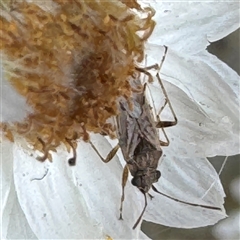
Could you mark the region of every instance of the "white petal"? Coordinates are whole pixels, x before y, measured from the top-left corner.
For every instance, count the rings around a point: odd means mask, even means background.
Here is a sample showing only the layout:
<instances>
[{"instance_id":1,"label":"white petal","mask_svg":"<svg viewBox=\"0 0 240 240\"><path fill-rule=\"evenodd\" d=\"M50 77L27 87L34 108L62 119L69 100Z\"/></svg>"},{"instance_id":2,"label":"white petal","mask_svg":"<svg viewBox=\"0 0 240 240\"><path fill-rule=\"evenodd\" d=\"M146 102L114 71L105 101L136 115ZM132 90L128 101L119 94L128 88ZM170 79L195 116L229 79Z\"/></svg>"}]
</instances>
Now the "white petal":
<instances>
[{"instance_id":1,"label":"white petal","mask_svg":"<svg viewBox=\"0 0 240 240\"><path fill-rule=\"evenodd\" d=\"M37 239L33 233L30 228L22 210L19 205L17 197L13 180L13 164L12 147L12 143L6 141L1 142L1 153L2 159L1 157L2 175L1 177L2 181L1 189L2 197L2 209L1 213L2 225L2 235L3 239L21 238L22 239Z\"/></svg>"},{"instance_id":2,"label":"white petal","mask_svg":"<svg viewBox=\"0 0 240 240\"><path fill-rule=\"evenodd\" d=\"M140 224L137 229L133 231L132 227L140 214L143 207L144 200L141 194L136 190L131 192L132 185L126 187L126 196L123 214L124 220L118 221L121 192L121 181L122 167L115 159L107 164L103 163L91 148L89 144L80 142L77 150L78 156L76 167L69 167L67 161L69 157L62 149L58 149L58 157L53 153L53 163L46 162L42 163L24 153L22 149L15 147L15 159L14 175L17 192L20 204L33 231L38 238L71 238L75 239L86 238L105 238L109 236L113 238L138 238ZM49 169L46 177L41 180L31 180L34 178L41 178L47 170L45 169ZM138 202L138 204L134 203L132 199Z\"/></svg>"},{"instance_id":3,"label":"white petal","mask_svg":"<svg viewBox=\"0 0 240 240\"><path fill-rule=\"evenodd\" d=\"M225 195L219 178L212 165L205 158L197 158L193 159L187 158L178 158L176 152L167 153L159 169L162 173L162 176L155 185L158 190L170 196L183 201L199 204L223 208L222 211L206 209L199 207L189 206L185 204L179 203L153 192L150 193L154 196L153 200L147 202L149 205L146 213L143 218L148 221L152 221L163 225L181 228L191 228L205 226L213 224L226 217L224 208L223 207L224 199Z\"/></svg>"},{"instance_id":4,"label":"white petal","mask_svg":"<svg viewBox=\"0 0 240 240\"><path fill-rule=\"evenodd\" d=\"M12 151L12 145L11 143L7 141L3 141L1 144L1 153L0 151L1 159L0 157L2 169L1 174L1 181L2 179L1 186L2 199L1 206L1 219L5 219L4 220L2 224L2 230L3 238L6 238L7 232L8 227L10 219L10 215L14 201L12 197L13 192L12 189L12 185L13 180L12 173L13 160Z\"/></svg>"},{"instance_id":5,"label":"white petal","mask_svg":"<svg viewBox=\"0 0 240 240\"><path fill-rule=\"evenodd\" d=\"M239 153L239 96L236 94L239 90L239 76L232 70L220 61L208 53L202 53L197 56L189 56L183 57L174 52L169 50L166 59L160 72L161 78L172 83L172 84L164 82L168 94L179 121L176 127L167 129L170 139L175 142L175 147L179 148L180 154L188 153L200 156L231 155ZM155 81L151 90L156 108L159 109L162 105L161 100L162 92L157 81ZM162 47L149 45L148 50L151 54L148 60L148 64L156 63L156 58L162 55ZM173 116L163 115L163 119L171 117ZM227 81L229 77L232 81Z\"/></svg>"},{"instance_id":6,"label":"white petal","mask_svg":"<svg viewBox=\"0 0 240 240\"><path fill-rule=\"evenodd\" d=\"M13 162L12 147L12 143L11 143L8 141L4 141L0 143L0 154L1 158L0 158L2 169L1 174L2 183L0 187L1 187L2 199L2 207L4 208L8 199L11 187L12 181L12 170Z\"/></svg>"},{"instance_id":7,"label":"white petal","mask_svg":"<svg viewBox=\"0 0 240 240\"><path fill-rule=\"evenodd\" d=\"M145 2L149 2L152 7L156 10L156 14L154 18L156 20L157 24L149 40L152 43L169 46L173 49L185 53L196 53L204 49L209 45L209 41L216 41L226 36L237 29L239 26L239 2L195 2L189 1L189 2L149 1L142 1Z\"/></svg>"},{"instance_id":8,"label":"white petal","mask_svg":"<svg viewBox=\"0 0 240 240\"><path fill-rule=\"evenodd\" d=\"M51 165L47 161L43 163L38 162L35 158L29 156L20 148L15 145L14 154L14 179L19 202L23 211L33 232L34 232L38 239L55 238L62 239L99 238L104 238L106 237L101 229L94 220L89 218L88 211L84 200L78 191L72 180L71 171L67 164L67 153L59 151L61 155L58 159L54 153L53 162ZM49 169L46 177L41 180L32 180L35 178L41 178L45 173L47 169Z\"/></svg>"},{"instance_id":9,"label":"white petal","mask_svg":"<svg viewBox=\"0 0 240 240\"><path fill-rule=\"evenodd\" d=\"M121 165L118 159L117 154L111 161L106 164L95 154L97 153L92 154L92 149L89 144L81 143L78 151L78 155L81 156L77 163L75 170L76 183L82 187L77 188L83 196L87 204L89 209L91 209L90 214L98 223L103 225L107 232L113 239L117 238L134 239L138 237L140 227L141 223L139 224L137 229L133 231L132 228L139 216L143 208L144 200L142 193L128 182L125 191L125 198L123 208L123 221L118 221L121 195L121 187L123 167ZM104 157L109 153L112 148L108 142L102 136L91 134L91 140L102 156Z\"/></svg>"},{"instance_id":10,"label":"white petal","mask_svg":"<svg viewBox=\"0 0 240 240\"><path fill-rule=\"evenodd\" d=\"M217 75L214 75L217 77L226 84L228 85L226 90L230 87L231 89L229 93L229 94L232 94L228 100L234 101L231 99L235 99L236 96L240 97L239 96L239 90L240 92L239 84L239 80L240 80L239 76L235 71L222 61L217 58L216 56L211 54L206 51L201 52L195 56L196 60L193 57L193 61L198 62L196 61L200 61L202 66L199 67L201 67L207 65L208 71L213 72ZM210 82L213 76L209 76ZM211 82L211 83L214 87L213 83L215 82ZM233 95L232 90L234 93ZM198 70L201 71L201 70L202 69ZM223 94L225 93L224 91Z\"/></svg>"},{"instance_id":11,"label":"white petal","mask_svg":"<svg viewBox=\"0 0 240 240\"><path fill-rule=\"evenodd\" d=\"M239 137L238 131L233 129L233 124L228 120L224 123L225 118L218 118L223 121L221 122L217 119L214 121L204 114L192 100L181 90L172 84L165 82L164 84L170 96L171 102L178 118L178 124L165 130L170 140L170 144L167 149L178 149L178 155L182 157L208 156L223 155L225 156L232 155L239 153ZM172 116L162 114L163 118L161 119L172 119ZM154 95L154 88L151 88L153 94ZM217 117L218 113L216 110L215 116ZM159 93L159 89L155 93ZM161 139L165 139L163 136Z\"/></svg>"},{"instance_id":12,"label":"white petal","mask_svg":"<svg viewBox=\"0 0 240 240\"><path fill-rule=\"evenodd\" d=\"M37 239L37 238L31 229L25 216L19 204L16 192L15 193L15 188L10 192L12 193L10 196L13 203L11 211L9 215L10 217L8 225L7 234L6 240L7 239ZM8 218L7 217L5 213L3 217L4 221ZM7 208L9 207L8 205Z\"/></svg>"}]
</instances>

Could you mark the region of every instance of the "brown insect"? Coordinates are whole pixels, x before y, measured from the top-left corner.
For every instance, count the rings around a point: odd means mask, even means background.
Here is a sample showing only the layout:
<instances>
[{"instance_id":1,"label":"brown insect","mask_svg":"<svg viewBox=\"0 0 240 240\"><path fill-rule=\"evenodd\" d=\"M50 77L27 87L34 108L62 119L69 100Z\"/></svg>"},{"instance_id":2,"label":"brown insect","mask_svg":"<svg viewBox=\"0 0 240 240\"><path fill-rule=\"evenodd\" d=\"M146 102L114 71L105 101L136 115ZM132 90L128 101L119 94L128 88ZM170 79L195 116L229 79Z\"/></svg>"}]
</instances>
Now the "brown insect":
<instances>
[{"instance_id":1,"label":"brown insect","mask_svg":"<svg viewBox=\"0 0 240 240\"><path fill-rule=\"evenodd\" d=\"M145 205L138 219L134 225L133 230L138 225L144 213L147 206L147 201L146 192L152 199L153 197L148 192L151 188L156 192L175 201L189 205L216 210L220 210L222 208L185 202L174 198L158 191L152 184L158 181L161 175L160 171L157 169L160 157L162 156L162 151L161 146L169 146L169 140L163 128L171 127L177 124L177 118L168 97L165 89L158 73L156 76L164 94L165 98L165 103L156 116L157 120L155 123L152 110L146 99L145 92L147 84L144 84L143 89L140 93L133 93L133 109L130 108L126 100L122 98L119 102L120 110L120 114L116 117L118 137L119 143L110 152L104 160L90 140L91 145L103 162L107 163L112 159L120 147L122 151L125 160L127 164L124 168L122 178L122 193L120 211L120 219L122 219L122 215L124 196L124 190L128 177L128 170L133 177L132 184L138 188L144 195ZM159 117L164 107L168 104L174 118L174 121L161 121ZM167 47L165 47L165 51L163 59L160 66L156 65L145 68L135 68L139 71L144 73L149 76L151 74L147 71L153 68L160 69L167 53ZM159 140L159 134L156 128L161 128L167 141ZM139 79L133 79L133 83L134 87L141 88L142 86Z\"/></svg>"}]
</instances>

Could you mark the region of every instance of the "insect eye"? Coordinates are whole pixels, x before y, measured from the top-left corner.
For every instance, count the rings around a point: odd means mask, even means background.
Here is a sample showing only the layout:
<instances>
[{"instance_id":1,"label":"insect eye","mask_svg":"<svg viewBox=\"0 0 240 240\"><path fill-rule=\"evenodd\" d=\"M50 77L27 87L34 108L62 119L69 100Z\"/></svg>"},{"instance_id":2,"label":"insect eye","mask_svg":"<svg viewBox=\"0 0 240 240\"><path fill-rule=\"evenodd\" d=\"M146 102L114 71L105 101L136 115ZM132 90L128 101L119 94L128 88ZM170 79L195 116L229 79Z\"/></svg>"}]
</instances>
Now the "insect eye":
<instances>
[{"instance_id":1,"label":"insect eye","mask_svg":"<svg viewBox=\"0 0 240 240\"><path fill-rule=\"evenodd\" d=\"M161 176L161 172L157 170L156 173L156 179L158 180Z\"/></svg>"},{"instance_id":2,"label":"insect eye","mask_svg":"<svg viewBox=\"0 0 240 240\"><path fill-rule=\"evenodd\" d=\"M140 177L136 177L131 180L132 185L133 185L139 188L140 186L141 188L141 181Z\"/></svg>"}]
</instances>

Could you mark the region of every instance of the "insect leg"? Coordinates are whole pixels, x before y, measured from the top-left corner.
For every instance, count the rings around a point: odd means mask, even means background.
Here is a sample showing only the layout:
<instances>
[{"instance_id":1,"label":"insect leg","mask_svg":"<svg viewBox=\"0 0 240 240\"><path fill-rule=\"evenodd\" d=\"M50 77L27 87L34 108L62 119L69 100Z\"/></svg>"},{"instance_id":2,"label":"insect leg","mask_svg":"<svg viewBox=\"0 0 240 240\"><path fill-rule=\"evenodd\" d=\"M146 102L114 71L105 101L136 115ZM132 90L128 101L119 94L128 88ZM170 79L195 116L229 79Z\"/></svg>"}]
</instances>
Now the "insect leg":
<instances>
[{"instance_id":1,"label":"insect leg","mask_svg":"<svg viewBox=\"0 0 240 240\"><path fill-rule=\"evenodd\" d=\"M166 142L159 140L161 146L168 146L169 144L169 140L165 131L164 128L170 127L176 125L178 120L172 106L167 94L167 93L160 77L158 73L157 76L160 85L165 96L165 102L163 106L161 108L156 116L157 117L156 128L161 128L163 133L166 140ZM160 115L163 110L167 104L168 104L172 114L174 118L174 121L161 121L160 119Z\"/></svg>"},{"instance_id":2,"label":"insect leg","mask_svg":"<svg viewBox=\"0 0 240 240\"><path fill-rule=\"evenodd\" d=\"M162 128L173 126L177 124L177 118L170 101L166 90L165 88L158 72L156 76L161 87L163 93L165 97L165 102L163 106L159 111L159 113L157 115L159 119L159 125L156 127L164 127ZM174 118L174 121L160 121L160 119L159 117L164 108L167 104L168 104ZM161 62L161 63L159 67L159 72L160 70L166 57L167 52L168 48L165 46L164 45L165 49L164 55Z\"/></svg>"},{"instance_id":3,"label":"insect leg","mask_svg":"<svg viewBox=\"0 0 240 240\"><path fill-rule=\"evenodd\" d=\"M159 111L157 115L156 112L156 110L153 102L153 107L152 109L155 113L156 119L157 117L155 127L157 128L161 128L163 133L166 140L166 141L159 140L161 146L168 146L169 144L169 140L166 133L164 129L165 127L169 127L173 126L177 124L177 118L175 113L171 105L170 100L169 100L165 89L162 83L162 81L161 84L165 97L165 102L164 104ZM172 112L174 117L174 121L161 121L160 119L160 115L163 110L168 103ZM143 87L143 92L145 93L147 85L147 83L145 83ZM145 105L146 98L144 93L144 96L143 101ZM151 98L152 97L151 95L151 91L150 94ZM159 80L161 81L161 79Z\"/></svg>"},{"instance_id":4,"label":"insect leg","mask_svg":"<svg viewBox=\"0 0 240 240\"><path fill-rule=\"evenodd\" d=\"M159 72L160 71L165 60L167 54L168 48L168 47L164 45L165 50L160 64L158 68Z\"/></svg>"},{"instance_id":5,"label":"insect leg","mask_svg":"<svg viewBox=\"0 0 240 240\"><path fill-rule=\"evenodd\" d=\"M169 146L170 142L164 129L165 128L161 128L163 133L166 140L167 141L163 141L159 139L160 145L161 146Z\"/></svg>"},{"instance_id":6,"label":"insect leg","mask_svg":"<svg viewBox=\"0 0 240 240\"><path fill-rule=\"evenodd\" d=\"M150 72L147 71L151 69L155 68L153 69L157 69L159 68L158 64L154 64L156 65L152 65L144 68L135 67L136 70L142 73L143 73L148 76L148 82L151 82L149 83L153 82L153 78Z\"/></svg>"},{"instance_id":7,"label":"insect leg","mask_svg":"<svg viewBox=\"0 0 240 240\"><path fill-rule=\"evenodd\" d=\"M169 144L169 140L165 131L164 128L173 126L177 124L177 118L170 101L165 88L158 72L156 76L161 87L163 93L165 97L165 102L164 104L156 115L157 119L156 126L156 128L161 128L166 140L166 141L159 140L161 146L168 146ZM160 115L163 110L168 103L171 112L174 118L174 121L161 121L160 119ZM165 60L168 48L165 45L165 51L162 59L158 69L160 71L161 68ZM145 88L144 89L145 91Z\"/></svg>"},{"instance_id":8,"label":"insect leg","mask_svg":"<svg viewBox=\"0 0 240 240\"><path fill-rule=\"evenodd\" d=\"M153 109L151 109L155 112L156 120L156 128L161 128L163 133L166 140L166 141L159 140L161 146L168 146L169 144L169 140L165 131L164 128L173 126L177 124L177 118L170 101L164 86L160 77L159 72L165 60L168 48L165 46L164 45L165 49L164 54L161 61L160 65L158 65L156 64L148 67L142 68L144 69L137 68L137 70L144 73L145 74L149 77L149 81L148 82L153 82L152 75L147 71L150 70L153 68L158 69L158 72L156 76L161 87L163 93L165 97L165 102L163 106L161 108L158 113L156 113L156 109L153 101ZM163 110L167 104L168 104L172 114L174 118L174 121L161 121L160 119L160 115ZM144 93L146 90L147 83L145 83L143 89ZM145 93L144 95L144 104L145 102ZM150 95L152 99L151 91L150 94Z\"/></svg>"},{"instance_id":9,"label":"insect leg","mask_svg":"<svg viewBox=\"0 0 240 240\"><path fill-rule=\"evenodd\" d=\"M177 119L176 115L174 111L168 96L164 86L160 77L158 73L157 75L158 81L160 85L165 96L165 102L163 106L159 111L157 115L157 121L158 119L156 127L159 128L163 128L170 127L176 125L178 120ZM174 121L161 121L159 116L160 116L161 113L167 104L168 104L172 114L174 118Z\"/></svg>"},{"instance_id":10,"label":"insect leg","mask_svg":"<svg viewBox=\"0 0 240 240\"><path fill-rule=\"evenodd\" d=\"M147 206L147 202L146 193L143 192L145 200L145 204L141 214L140 215L138 219L134 225L133 228L133 230L136 228L142 218L143 215L145 211Z\"/></svg>"},{"instance_id":11,"label":"insect leg","mask_svg":"<svg viewBox=\"0 0 240 240\"><path fill-rule=\"evenodd\" d=\"M128 169L127 165L125 165L122 176L122 194L121 198L120 211L120 215L119 220L123 220L122 215L123 205L124 197L125 199L124 189L126 185L126 183L128 179Z\"/></svg>"},{"instance_id":12,"label":"insect leg","mask_svg":"<svg viewBox=\"0 0 240 240\"><path fill-rule=\"evenodd\" d=\"M164 45L165 50L164 51L164 52L160 65L158 64L151 65L143 68L137 67L135 67L135 69L147 75L148 77L148 82L153 82L153 78L151 74L151 73L148 72L148 70L150 70L154 69L160 71L165 60L168 48L168 47Z\"/></svg>"},{"instance_id":13,"label":"insect leg","mask_svg":"<svg viewBox=\"0 0 240 240\"><path fill-rule=\"evenodd\" d=\"M108 163L111 159L112 161L112 159L116 154L119 148L119 145L117 145L110 151L105 159L102 157L94 145L90 140L89 143L90 143L92 147L103 162Z\"/></svg>"},{"instance_id":14,"label":"insect leg","mask_svg":"<svg viewBox=\"0 0 240 240\"><path fill-rule=\"evenodd\" d=\"M166 90L160 77L159 72L162 67L163 64L165 60L168 48L167 46L164 46L165 48L164 54L161 61L160 65L158 67L158 72L156 76L161 87L163 93L165 97L165 102L163 106L161 108L156 116L157 116L157 123L156 127L159 128L164 128L173 126L177 124L177 118L170 101ZM161 121L159 116L167 104L168 104L172 114L174 118L174 121ZM151 66L146 68L145 69L147 70L152 68L156 65Z\"/></svg>"},{"instance_id":15,"label":"insect leg","mask_svg":"<svg viewBox=\"0 0 240 240\"><path fill-rule=\"evenodd\" d=\"M170 101L166 90L160 77L159 73L158 72L156 76L161 87L163 93L165 97L165 102L164 104L159 111L157 115L157 123L156 127L159 128L163 128L170 127L176 125L178 120L177 119L176 115L174 111ZM168 104L172 114L174 118L174 121L161 121L159 116L167 104ZM165 52L160 65L159 67L159 71L160 70L162 66L166 56L167 50L168 49L165 45Z\"/></svg>"},{"instance_id":16,"label":"insect leg","mask_svg":"<svg viewBox=\"0 0 240 240\"><path fill-rule=\"evenodd\" d=\"M148 195L152 201L153 197L154 198L154 196L152 196L149 192Z\"/></svg>"},{"instance_id":17,"label":"insect leg","mask_svg":"<svg viewBox=\"0 0 240 240\"><path fill-rule=\"evenodd\" d=\"M198 207L207 208L205 209L220 210L221 212L221 208L212 206L198 204L186 202L172 197L157 190L156 187L155 188L152 184L152 189L156 192L168 198L177 202L178 202L188 205Z\"/></svg>"}]
</instances>

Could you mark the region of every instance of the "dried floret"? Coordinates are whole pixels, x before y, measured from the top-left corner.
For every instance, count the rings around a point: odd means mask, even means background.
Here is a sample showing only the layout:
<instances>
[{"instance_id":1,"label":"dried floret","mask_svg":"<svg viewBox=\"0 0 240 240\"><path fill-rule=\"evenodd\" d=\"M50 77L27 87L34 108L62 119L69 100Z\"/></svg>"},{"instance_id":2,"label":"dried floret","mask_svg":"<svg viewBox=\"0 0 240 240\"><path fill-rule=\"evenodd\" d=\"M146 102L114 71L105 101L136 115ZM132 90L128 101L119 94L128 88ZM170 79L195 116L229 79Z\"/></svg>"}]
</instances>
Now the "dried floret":
<instances>
[{"instance_id":1,"label":"dried floret","mask_svg":"<svg viewBox=\"0 0 240 240\"><path fill-rule=\"evenodd\" d=\"M51 0L46 7L37 2L11 1L1 5L0 28L1 52L4 58L4 68L8 74L6 76L16 91L26 98L33 111L24 122L9 125L5 122L2 128L7 138L12 139L14 134L18 134L25 138L34 148L42 152L44 156L41 160L49 158L49 150L55 150L62 142L67 146L70 140L74 141L81 138L85 141L89 140L88 131L114 136L114 126L106 122L109 118L116 115L118 111L117 102L118 97L130 98L132 90L129 81L136 74L135 65L144 59L144 41L150 36L155 24L152 18L154 11L150 8L143 9L135 0L129 1L115 1Z\"/></svg>"}]
</instances>

